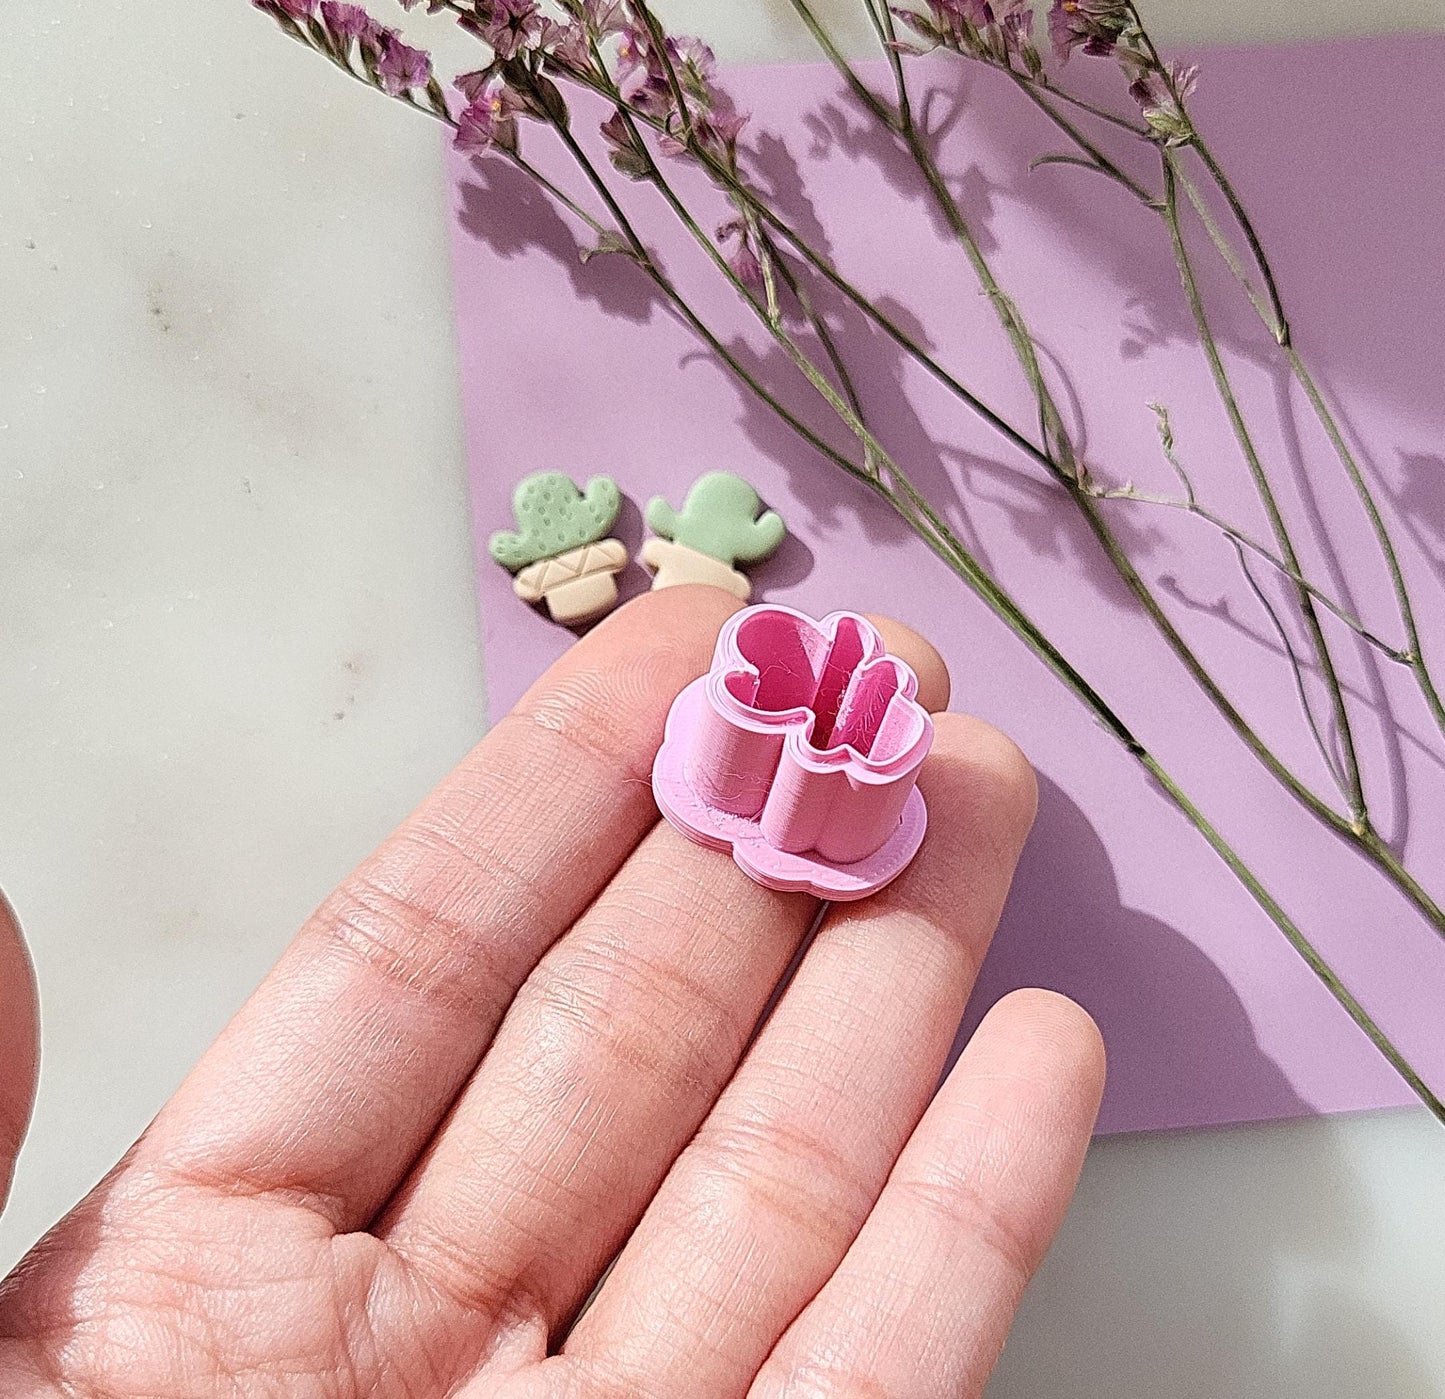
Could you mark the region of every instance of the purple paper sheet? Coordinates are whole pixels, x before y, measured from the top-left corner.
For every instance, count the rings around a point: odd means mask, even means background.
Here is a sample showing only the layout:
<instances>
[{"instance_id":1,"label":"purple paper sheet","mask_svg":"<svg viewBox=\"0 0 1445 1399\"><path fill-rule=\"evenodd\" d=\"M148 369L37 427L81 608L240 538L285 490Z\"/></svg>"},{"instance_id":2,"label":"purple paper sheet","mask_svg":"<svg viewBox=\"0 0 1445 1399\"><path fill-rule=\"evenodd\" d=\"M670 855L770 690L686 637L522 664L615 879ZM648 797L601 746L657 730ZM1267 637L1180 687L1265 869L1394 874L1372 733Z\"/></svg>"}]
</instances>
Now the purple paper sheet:
<instances>
[{"instance_id":1,"label":"purple paper sheet","mask_svg":"<svg viewBox=\"0 0 1445 1399\"><path fill-rule=\"evenodd\" d=\"M1111 1063L1101 1131L1172 1128L1403 1104L1412 1097L1200 836L1043 666L883 507L749 401L623 259L578 260L583 232L501 162L452 158L457 303L491 709L501 714L572 637L517 601L484 549L520 476L541 469L613 474L630 500L617 532L634 551L643 533L637 505L659 492L677 501L702 470L732 468L751 479L794 531L779 557L754 572L758 595L818 614L840 607L893 614L932 636L951 663L956 705L992 720L1019 740L1041 773L1041 812L970 1016L1020 984L1052 986L1080 1000L1104 1027ZM1445 189L1434 154L1445 148L1445 42L1402 38L1206 53L1195 109L1273 249L1301 348L1317 369L1395 517L1428 641L1445 664L1445 296ZM1445 949L1403 900L1264 775L1121 590L1072 508L1034 469L833 299L826 299L881 437L1029 610L1218 824L1425 1075L1445 1086ZM1171 408L1180 453L1204 499L1262 539L1268 531L1209 380L1159 220L1094 175L1058 165L1028 173L1030 157L1059 147L1035 112L995 76L942 61L928 68L945 163L1001 274L1044 341L1097 473L1166 493L1177 489L1160 452L1150 402ZM840 93L828 68L739 69L727 83L749 112L753 166L797 223L995 406L1027 427L1030 401L991 310L894 149ZM1265 737L1326 793L1330 781L1306 733L1280 646L1227 544L1204 523L1151 506L1110 507L1146 577ZM1307 572L1397 639L1391 591L1337 463L1263 332L1216 258L1198 249L1229 365L1300 533L1325 520L1348 549L1303 546ZM1340 651L1378 824L1428 882L1445 891L1445 783L1440 740L1408 676L1325 622ZM724 339L781 383L787 367L646 191L641 229ZM531 157L561 176L565 168L542 130L525 128ZM723 215L705 181L682 178L711 227ZM803 390L789 393L813 422L827 423ZM1075 61L1072 75L1106 77L1104 66Z\"/></svg>"}]
</instances>

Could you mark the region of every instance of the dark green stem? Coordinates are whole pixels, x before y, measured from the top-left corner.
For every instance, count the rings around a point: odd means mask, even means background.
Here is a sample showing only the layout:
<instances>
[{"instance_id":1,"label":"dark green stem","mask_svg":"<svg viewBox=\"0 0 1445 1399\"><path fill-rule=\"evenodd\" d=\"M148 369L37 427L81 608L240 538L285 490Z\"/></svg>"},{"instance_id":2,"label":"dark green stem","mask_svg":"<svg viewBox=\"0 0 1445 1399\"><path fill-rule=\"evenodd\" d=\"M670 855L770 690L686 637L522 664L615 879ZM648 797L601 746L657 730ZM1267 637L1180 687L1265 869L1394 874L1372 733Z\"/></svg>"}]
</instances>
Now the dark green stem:
<instances>
[{"instance_id":1,"label":"dark green stem","mask_svg":"<svg viewBox=\"0 0 1445 1399\"><path fill-rule=\"evenodd\" d=\"M912 107L902 62L902 56L898 49L894 18L886 0L864 0L865 7L889 63L894 83L897 111L900 129L905 132L912 130L914 125Z\"/></svg>"},{"instance_id":2,"label":"dark green stem","mask_svg":"<svg viewBox=\"0 0 1445 1399\"><path fill-rule=\"evenodd\" d=\"M785 256L768 233L758 230L756 235L764 255L782 278L790 294L794 297L823 349L843 391L851 407L861 421L865 416L861 396L835 337L822 314L815 307L807 289L787 262Z\"/></svg>"},{"instance_id":3,"label":"dark green stem","mask_svg":"<svg viewBox=\"0 0 1445 1399\"><path fill-rule=\"evenodd\" d=\"M1032 86L1091 116L1131 135L1145 139L1149 137L1148 128L1108 110L1091 103L1063 89L1041 80L1031 78L1014 70L1015 76L1022 78Z\"/></svg>"},{"instance_id":4,"label":"dark green stem","mask_svg":"<svg viewBox=\"0 0 1445 1399\"><path fill-rule=\"evenodd\" d=\"M1291 330L1272 268L1256 228L1233 185L1205 142L1196 132L1190 143L1228 204L1245 238L1265 285L1273 322L1266 321L1277 342L1283 347L1291 346Z\"/></svg>"},{"instance_id":5,"label":"dark green stem","mask_svg":"<svg viewBox=\"0 0 1445 1399\"><path fill-rule=\"evenodd\" d=\"M597 192L617 224L618 230L628 243L634 258L684 320L734 374L796 433L824 456L850 473L857 471L851 461L783 405L695 313L647 249L608 185L563 121L553 119L551 123L581 171Z\"/></svg>"},{"instance_id":6,"label":"dark green stem","mask_svg":"<svg viewBox=\"0 0 1445 1399\"><path fill-rule=\"evenodd\" d=\"M1262 300L1250 284L1248 275L1206 203L1181 169L1175 171L1211 241L1280 348L1348 476L1364 510L1384 560L1407 638L1403 654L1412 670L1437 729L1445 735L1445 704L1425 658L1412 597L1396 548L1371 487L1334 414L1296 348L1280 289L1263 241L1236 188L1204 139L1195 130L1189 142L1229 207L1254 260L1266 289ZM1039 105L1085 155L1084 164L1098 168L1093 144L1060 113ZM1139 136L1149 134L1059 89L1050 87L1044 90L1092 114L1115 122ZM1162 211L1162 204L1143 194L1145 204ZM1158 64L1158 53L1150 40L1146 50ZM1014 72L1014 81L1027 84L1026 76Z\"/></svg>"},{"instance_id":7,"label":"dark green stem","mask_svg":"<svg viewBox=\"0 0 1445 1399\"><path fill-rule=\"evenodd\" d=\"M1395 546L1374 493L1335 416L1293 342L1283 302L1262 241L1236 190L1201 138L1196 136L1193 147L1228 203L1259 268L1268 293L1268 307L1252 293L1250 301L1279 344L1294 377L1305 394L1359 500L1386 565L1406 637L1406 650L1417 682L1438 730L1445 735L1445 706L1425 658L1411 593ZM1209 236L1246 293L1251 293L1246 277L1226 239L1203 202L1181 176L1181 182L1194 205Z\"/></svg>"},{"instance_id":8,"label":"dark green stem","mask_svg":"<svg viewBox=\"0 0 1445 1399\"><path fill-rule=\"evenodd\" d=\"M1438 729L1445 735L1445 706L1426 661L1412 599L1396 549L1373 493L1333 414L1306 365L1291 342L1283 346L1286 357L1354 486L1386 562L1407 639L1407 648L1412 657L1412 669Z\"/></svg>"},{"instance_id":9,"label":"dark green stem","mask_svg":"<svg viewBox=\"0 0 1445 1399\"><path fill-rule=\"evenodd\" d=\"M1281 557L1295 575L1302 572L1289 530L1243 414L1217 344L1184 238L1179 216L1175 155L1167 149L1160 151L1164 180L1164 216L1184 291L1218 393L1270 523ZM1331 703L1354 823L1364 832L1371 828L1349 713L1334 661L1310 593L1296 586L1300 614L1305 623Z\"/></svg>"},{"instance_id":10,"label":"dark green stem","mask_svg":"<svg viewBox=\"0 0 1445 1399\"><path fill-rule=\"evenodd\" d=\"M1324 608L1363 640L1392 662L1408 666L1412 659L1410 653L1395 647L1369 629L1362 621L1302 575L1294 571L1263 543L1239 530L1215 512L1193 500L1183 500L1127 487L1097 490L1096 499L1115 500L1150 505L1190 514L1210 525L1232 543L1254 554L1296 585L1303 588Z\"/></svg>"},{"instance_id":11,"label":"dark green stem","mask_svg":"<svg viewBox=\"0 0 1445 1399\"><path fill-rule=\"evenodd\" d=\"M1057 95L1053 89L1042 89L1016 70L1005 69L1020 91L1083 151L1087 157L1085 164L1118 183L1136 198L1147 205L1154 206L1157 202L1145 187L1125 172L1054 105L1044 94Z\"/></svg>"},{"instance_id":12,"label":"dark green stem","mask_svg":"<svg viewBox=\"0 0 1445 1399\"><path fill-rule=\"evenodd\" d=\"M857 100L862 104L882 123L895 131L902 131L901 120L898 113L892 109L859 77L846 57L838 47L827 27L818 19L807 0L791 0L792 5L813 39L845 82Z\"/></svg>"}]
</instances>

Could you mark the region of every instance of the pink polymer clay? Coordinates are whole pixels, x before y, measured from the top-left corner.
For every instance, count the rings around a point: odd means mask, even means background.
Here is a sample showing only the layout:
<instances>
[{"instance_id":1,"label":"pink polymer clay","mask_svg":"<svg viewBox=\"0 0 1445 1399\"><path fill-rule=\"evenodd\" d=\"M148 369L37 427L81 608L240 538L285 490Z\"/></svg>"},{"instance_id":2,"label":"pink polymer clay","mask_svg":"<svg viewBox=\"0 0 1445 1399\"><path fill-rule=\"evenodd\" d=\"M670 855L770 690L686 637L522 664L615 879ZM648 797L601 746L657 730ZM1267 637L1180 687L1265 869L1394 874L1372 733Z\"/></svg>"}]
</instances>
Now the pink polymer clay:
<instances>
[{"instance_id":1,"label":"pink polymer clay","mask_svg":"<svg viewBox=\"0 0 1445 1399\"><path fill-rule=\"evenodd\" d=\"M653 771L653 789L661 812L678 829L702 845L731 850L738 865L760 885L841 901L866 897L897 877L917 853L926 829L926 808L915 778L933 743L933 720L917 702L917 678L906 664L889 654L877 629L857 613L835 612L818 622L788 607L766 604L743 609L722 628L709 672L690 684L674 701Z\"/></svg>"}]
</instances>

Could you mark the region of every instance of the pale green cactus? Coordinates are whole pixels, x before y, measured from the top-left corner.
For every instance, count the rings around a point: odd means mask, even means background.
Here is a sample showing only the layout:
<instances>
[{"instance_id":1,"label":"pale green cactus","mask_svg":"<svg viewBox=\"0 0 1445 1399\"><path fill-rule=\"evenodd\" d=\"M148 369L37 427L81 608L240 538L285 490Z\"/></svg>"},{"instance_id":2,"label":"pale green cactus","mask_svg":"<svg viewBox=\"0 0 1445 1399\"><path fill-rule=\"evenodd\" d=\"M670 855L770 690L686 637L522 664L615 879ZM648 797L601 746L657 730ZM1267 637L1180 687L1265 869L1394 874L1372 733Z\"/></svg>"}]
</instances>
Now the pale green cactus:
<instances>
[{"instance_id":1,"label":"pale green cactus","mask_svg":"<svg viewBox=\"0 0 1445 1399\"><path fill-rule=\"evenodd\" d=\"M646 516L649 525L659 536L697 551L733 568L739 563L755 563L768 557L782 544L786 531L782 518L771 510L758 517L761 501L751 484L730 473L716 472L704 475L690 488L684 508L678 513L662 496L650 500Z\"/></svg>"},{"instance_id":2,"label":"pale green cactus","mask_svg":"<svg viewBox=\"0 0 1445 1399\"><path fill-rule=\"evenodd\" d=\"M608 477L594 477L582 493L570 478L556 471L526 477L516 488L512 505L519 529L516 533L504 531L493 534L488 548L495 561L514 573L542 559L554 558L605 538L619 515L621 500L617 484Z\"/></svg>"}]
</instances>

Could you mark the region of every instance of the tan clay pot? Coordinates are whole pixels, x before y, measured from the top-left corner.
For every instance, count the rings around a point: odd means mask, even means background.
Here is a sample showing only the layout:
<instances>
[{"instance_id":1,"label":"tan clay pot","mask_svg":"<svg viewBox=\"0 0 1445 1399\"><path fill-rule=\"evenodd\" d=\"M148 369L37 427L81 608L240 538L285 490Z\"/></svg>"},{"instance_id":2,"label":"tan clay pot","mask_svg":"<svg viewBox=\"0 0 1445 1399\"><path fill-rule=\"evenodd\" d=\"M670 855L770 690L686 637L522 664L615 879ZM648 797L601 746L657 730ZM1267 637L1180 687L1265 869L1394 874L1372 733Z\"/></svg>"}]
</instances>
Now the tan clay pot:
<instances>
[{"instance_id":1,"label":"tan clay pot","mask_svg":"<svg viewBox=\"0 0 1445 1399\"><path fill-rule=\"evenodd\" d=\"M615 575L629 562L626 550L619 540L609 539L573 550L554 558L541 560L518 573L514 581L514 591L525 601L533 604L545 600L553 621L566 626L584 625L604 615L617 605L618 595Z\"/></svg>"},{"instance_id":2,"label":"tan clay pot","mask_svg":"<svg viewBox=\"0 0 1445 1399\"><path fill-rule=\"evenodd\" d=\"M747 577L720 561L687 546L655 537L645 541L640 554L641 563L656 575L652 584L653 590L688 584L703 584L719 588L746 603L751 595L751 584Z\"/></svg>"}]
</instances>

